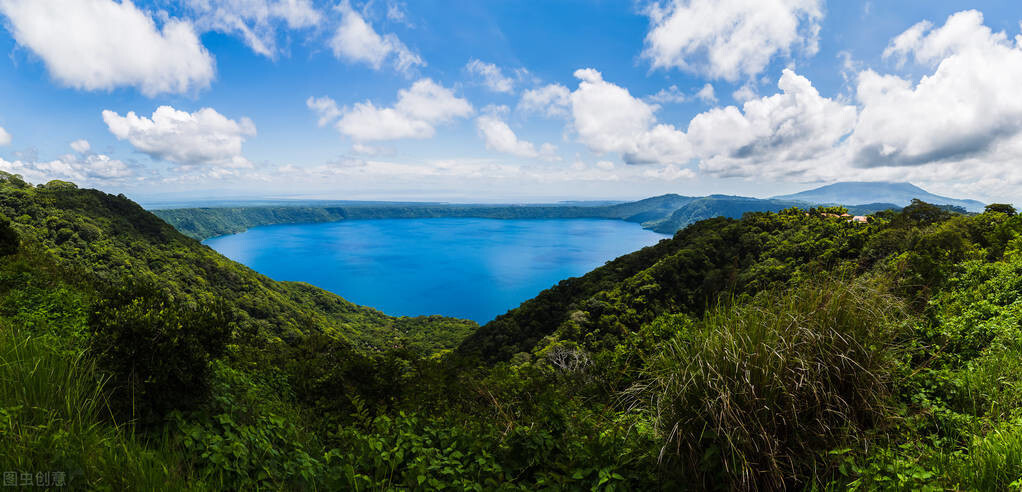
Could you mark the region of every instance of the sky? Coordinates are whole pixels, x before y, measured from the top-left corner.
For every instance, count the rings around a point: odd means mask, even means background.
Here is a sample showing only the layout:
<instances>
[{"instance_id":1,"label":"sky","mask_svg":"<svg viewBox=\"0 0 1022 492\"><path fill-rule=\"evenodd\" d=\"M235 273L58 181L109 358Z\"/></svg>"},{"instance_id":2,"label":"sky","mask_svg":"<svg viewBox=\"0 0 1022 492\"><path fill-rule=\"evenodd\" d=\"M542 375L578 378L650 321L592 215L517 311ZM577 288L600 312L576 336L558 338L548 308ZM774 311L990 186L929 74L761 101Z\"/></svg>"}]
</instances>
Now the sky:
<instances>
[{"instance_id":1,"label":"sky","mask_svg":"<svg viewBox=\"0 0 1022 492\"><path fill-rule=\"evenodd\" d=\"M842 181L909 181L936 194L1022 204L1022 4L1012 1L637 0L492 0L488 1L390 0L0 0L0 127L0 169L39 184L58 178L144 201L288 197L363 200L430 200L460 202L538 202L597 199L636 199L666 193L701 195L718 193L765 197Z\"/></svg>"}]
</instances>

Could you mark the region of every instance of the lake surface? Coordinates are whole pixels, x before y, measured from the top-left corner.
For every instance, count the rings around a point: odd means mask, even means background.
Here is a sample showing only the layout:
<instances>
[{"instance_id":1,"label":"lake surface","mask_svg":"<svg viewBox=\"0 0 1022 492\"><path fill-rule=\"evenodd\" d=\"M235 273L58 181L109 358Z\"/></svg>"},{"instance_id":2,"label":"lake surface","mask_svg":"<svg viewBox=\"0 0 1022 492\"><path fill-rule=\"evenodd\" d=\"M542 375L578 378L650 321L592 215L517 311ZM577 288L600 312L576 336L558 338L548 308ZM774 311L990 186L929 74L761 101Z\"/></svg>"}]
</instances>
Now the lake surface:
<instances>
[{"instance_id":1,"label":"lake surface","mask_svg":"<svg viewBox=\"0 0 1022 492\"><path fill-rule=\"evenodd\" d=\"M667 236L642 229L638 224L614 220L588 219L544 219L516 220L459 218L357 220L314 224L294 224L257 227L239 234L210 239L203 242L228 257L276 280L308 282L337 294L354 303L373 307L391 315L419 315L436 314L471 319L483 324L567 277L579 276L619 256L653 244Z\"/></svg>"}]
</instances>

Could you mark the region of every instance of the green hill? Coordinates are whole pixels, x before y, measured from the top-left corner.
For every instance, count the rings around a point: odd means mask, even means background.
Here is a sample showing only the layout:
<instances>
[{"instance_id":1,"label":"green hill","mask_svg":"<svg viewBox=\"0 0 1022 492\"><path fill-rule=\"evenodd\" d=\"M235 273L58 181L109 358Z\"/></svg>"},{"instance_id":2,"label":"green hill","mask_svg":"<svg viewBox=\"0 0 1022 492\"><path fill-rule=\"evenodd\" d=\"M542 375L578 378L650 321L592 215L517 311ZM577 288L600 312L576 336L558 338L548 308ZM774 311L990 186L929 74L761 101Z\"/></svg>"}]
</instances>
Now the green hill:
<instances>
[{"instance_id":1,"label":"green hill","mask_svg":"<svg viewBox=\"0 0 1022 492\"><path fill-rule=\"evenodd\" d=\"M183 235L154 215L122 196L113 196L94 190L79 189L70 183L55 182L39 187L32 187L9 175L0 176L0 214L8 218L23 242L52 258L55 263L74 268L93 283L116 284L133 281L159 284L177 303L198 304L215 300L224 302L236 318L239 330L255 331L267 337L290 339L312 333L325 333L367 348L399 343L406 333L421 331L419 325L431 325L430 330L454 330L464 334L474 327L473 322L435 317L399 318L388 316L374 309L355 305L335 295L304 283L275 281L227 258Z\"/></svg>"},{"instance_id":2,"label":"green hill","mask_svg":"<svg viewBox=\"0 0 1022 492\"><path fill-rule=\"evenodd\" d=\"M237 233L261 225L330 222L344 220L404 218L464 217L481 218L514 219L571 218L607 218L643 223L659 220L670 215L673 211L692 200L692 198L678 195L664 195L633 202L609 205L479 205L413 204L404 203L386 204L362 204L315 206L216 207L154 210L154 214L171 224L185 235L201 240L222 235Z\"/></svg>"},{"instance_id":3,"label":"green hill","mask_svg":"<svg viewBox=\"0 0 1022 492\"><path fill-rule=\"evenodd\" d=\"M37 187L4 173L0 185L0 470L53 470L74 490L850 490L1014 490L1022 476L1022 391L1022 218L1004 204L971 216L921 202L873 214L865 224L847 221L839 208L787 209L696 221L656 245L623 256L579 278L567 279L483 327L448 318L392 318L303 284L274 282L216 254L127 199L57 181ZM669 195L641 204L601 205L605 214L638 221L696 201Z\"/></svg>"}]
</instances>

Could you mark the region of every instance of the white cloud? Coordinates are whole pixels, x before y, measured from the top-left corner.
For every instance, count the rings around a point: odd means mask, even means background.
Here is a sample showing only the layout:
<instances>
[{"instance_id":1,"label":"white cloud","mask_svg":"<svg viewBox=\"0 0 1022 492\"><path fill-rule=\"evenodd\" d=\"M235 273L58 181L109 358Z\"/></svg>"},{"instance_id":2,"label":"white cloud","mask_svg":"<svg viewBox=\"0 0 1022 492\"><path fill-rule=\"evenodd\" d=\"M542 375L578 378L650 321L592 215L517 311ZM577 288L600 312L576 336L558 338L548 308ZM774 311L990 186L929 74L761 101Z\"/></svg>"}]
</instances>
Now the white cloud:
<instances>
[{"instance_id":1,"label":"white cloud","mask_svg":"<svg viewBox=\"0 0 1022 492\"><path fill-rule=\"evenodd\" d=\"M540 88L529 90L524 92L518 105L519 111L541 114L551 117L560 116L568 116L571 103L570 95L571 91L566 87L559 84L550 84Z\"/></svg>"},{"instance_id":2,"label":"white cloud","mask_svg":"<svg viewBox=\"0 0 1022 492\"><path fill-rule=\"evenodd\" d=\"M680 167L674 164L672 164L659 168L651 168L644 171L644 176L650 178L669 181L694 179L696 177L696 173L690 169Z\"/></svg>"},{"instance_id":3,"label":"white cloud","mask_svg":"<svg viewBox=\"0 0 1022 492\"><path fill-rule=\"evenodd\" d=\"M82 154L87 153L91 149L91 145L87 140L83 139L79 139L74 141L70 143L70 147L76 152Z\"/></svg>"},{"instance_id":4,"label":"white cloud","mask_svg":"<svg viewBox=\"0 0 1022 492\"><path fill-rule=\"evenodd\" d=\"M54 179L66 180L86 185L98 185L122 182L127 179L135 176L133 170L125 163L105 155L92 154L79 157L68 155L49 161L28 161L18 160L10 161L0 158L0 170L20 175L29 182L36 183L44 183Z\"/></svg>"},{"instance_id":5,"label":"white cloud","mask_svg":"<svg viewBox=\"0 0 1022 492\"><path fill-rule=\"evenodd\" d=\"M435 133L435 125L449 122L456 118L469 117L474 111L469 101L458 97L450 90L427 78L418 80L408 89L398 90L398 99L393 107L378 107L371 101L360 102L339 111L335 102L328 97L308 99L306 104L319 114L321 125L338 118L336 128L343 134L358 142L412 138L418 139L431 138Z\"/></svg>"},{"instance_id":6,"label":"white cloud","mask_svg":"<svg viewBox=\"0 0 1022 492\"><path fill-rule=\"evenodd\" d=\"M345 108L344 115L337 123L338 130L343 134L357 141L388 140L411 138L412 139L423 139L432 137L435 133L435 129L433 125L426 121L414 118L393 108L377 108L370 100L363 103L356 103L350 108Z\"/></svg>"},{"instance_id":7,"label":"white cloud","mask_svg":"<svg viewBox=\"0 0 1022 492\"><path fill-rule=\"evenodd\" d=\"M717 101L714 88L712 84L708 83L696 93L695 97L701 101L707 104L715 104Z\"/></svg>"},{"instance_id":8,"label":"white cloud","mask_svg":"<svg viewBox=\"0 0 1022 492\"><path fill-rule=\"evenodd\" d=\"M187 166L206 165L221 167L250 167L251 163L242 155L242 145L245 139L256 134L255 125L246 117L237 121L227 118L211 108L204 108L192 113L175 109L169 106L159 106L150 117L140 116L131 111L124 116L109 110L104 110L102 116L110 131L120 140L127 140L138 150L156 159L164 160Z\"/></svg>"},{"instance_id":9,"label":"white cloud","mask_svg":"<svg viewBox=\"0 0 1022 492\"><path fill-rule=\"evenodd\" d=\"M0 127L0 146L5 146L10 144L12 140L11 135L2 127Z\"/></svg>"},{"instance_id":10,"label":"white cloud","mask_svg":"<svg viewBox=\"0 0 1022 492\"><path fill-rule=\"evenodd\" d=\"M799 48L811 55L817 51L818 37L823 11L821 0L735 0L724 2L713 0L668 0L651 4L646 11L652 25L645 39L646 45L643 55L650 59L654 68L674 68L701 73L711 77L734 81L744 76L753 77L763 71L773 57L779 54L789 54L793 48Z\"/></svg>"},{"instance_id":11,"label":"white cloud","mask_svg":"<svg viewBox=\"0 0 1022 492\"><path fill-rule=\"evenodd\" d=\"M935 29L927 22L921 22L894 39L885 51L885 56L912 57L918 63L935 66L934 72L915 83L895 75L882 75L868 69L858 75L856 96L862 107L859 124L850 140L855 152L855 163L861 166L888 166L915 165L980 156L1001 160L1011 141L1022 137L1022 100L1018 96L1022 81L1022 46L1002 32L994 32L983 24L983 15L977 11L964 11L950 16L942 27Z\"/></svg>"},{"instance_id":12,"label":"white cloud","mask_svg":"<svg viewBox=\"0 0 1022 492\"><path fill-rule=\"evenodd\" d=\"M170 19L159 29L151 18L128 0L118 3L111 0L0 0L0 12L7 16L9 28L17 42L37 55L46 65L51 75L62 84L78 89L95 90L134 86L150 97L163 93L183 93L207 87L215 75L213 58L202 45L192 25L186 21Z\"/></svg>"},{"instance_id":13,"label":"white cloud","mask_svg":"<svg viewBox=\"0 0 1022 492\"><path fill-rule=\"evenodd\" d=\"M476 126L488 149L525 158L543 158L547 160L557 160L556 147L549 143L543 144L538 151L534 144L524 140L520 140L507 123L499 117L499 112L507 113L507 108L503 107L479 116L476 120Z\"/></svg>"},{"instance_id":14,"label":"white cloud","mask_svg":"<svg viewBox=\"0 0 1022 492\"><path fill-rule=\"evenodd\" d=\"M747 84L742 86L736 90L732 94L732 98L737 102L742 103L758 98L759 96L754 86Z\"/></svg>"},{"instance_id":15,"label":"white cloud","mask_svg":"<svg viewBox=\"0 0 1022 492\"><path fill-rule=\"evenodd\" d=\"M406 5L402 2L390 0L387 5L387 13L386 15L388 20L402 24L409 27L414 27L414 24L408 19L408 15L406 11Z\"/></svg>"},{"instance_id":16,"label":"white cloud","mask_svg":"<svg viewBox=\"0 0 1022 492\"><path fill-rule=\"evenodd\" d=\"M318 124L321 127L326 125L335 120L342 114L335 101L328 97L323 97L317 98L313 97L309 97L306 102L307 107L311 109L319 115Z\"/></svg>"},{"instance_id":17,"label":"white cloud","mask_svg":"<svg viewBox=\"0 0 1022 492\"><path fill-rule=\"evenodd\" d=\"M309 0L188 0L187 6L192 10L199 28L240 35L254 52L271 58L275 57L278 51L277 45L278 29L281 25L291 29L307 28L319 25L324 17Z\"/></svg>"},{"instance_id":18,"label":"white cloud","mask_svg":"<svg viewBox=\"0 0 1022 492\"><path fill-rule=\"evenodd\" d=\"M352 146L352 152L356 154L372 156L388 153L387 149L364 144L356 142Z\"/></svg>"},{"instance_id":19,"label":"white cloud","mask_svg":"<svg viewBox=\"0 0 1022 492\"><path fill-rule=\"evenodd\" d=\"M573 127L580 141L596 153L619 152L628 164L657 163L663 164L686 161L691 157L690 148L684 133L670 125L658 124L654 114L656 107L632 96L627 89L605 81L596 69L580 69L575 72L575 77L580 79L579 88L570 94Z\"/></svg>"},{"instance_id":20,"label":"white cloud","mask_svg":"<svg viewBox=\"0 0 1022 492\"><path fill-rule=\"evenodd\" d=\"M1022 101L1016 96L1022 84L1022 36L1012 37L985 26L980 12L966 11L951 15L940 28L928 22L919 23L892 40L884 55L901 63L913 62L933 71L916 80L866 69L854 74L855 100L848 102L822 97L806 79L787 69L779 82L780 94L747 100L741 111L734 107L712 109L694 117L686 132L702 171L718 176L740 176L757 179L776 178L805 181L874 180L907 180L951 193L976 194L982 196L1015 197L1022 182ZM854 70L857 64L848 62L845 70Z\"/></svg>"},{"instance_id":21,"label":"white cloud","mask_svg":"<svg viewBox=\"0 0 1022 492\"><path fill-rule=\"evenodd\" d=\"M391 32L381 37L362 15L351 7L349 0L343 0L336 8L341 14L341 23L329 44L336 58L365 63L378 70L387 62L391 63L396 70L407 73L413 67L426 65L419 55L413 52Z\"/></svg>"},{"instance_id":22,"label":"white cloud","mask_svg":"<svg viewBox=\"0 0 1022 492\"><path fill-rule=\"evenodd\" d=\"M662 89L655 94L646 97L645 100L655 104L678 103L682 103L686 101L688 97L675 85L673 85L668 88Z\"/></svg>"},{"instance_id":23,"label":"white cloud","mask_svg":"<svg viewBox=\"0 0 1022 492\"><path fill-rule=\"evenodd\" d=\"M820 158L831 153L844 136L853 130L856 122L856 108L821 96L808 79L786 68L778 83L781 93L745 102L741 111L734 106L718 108L697 115L689 124L687 135L696 155L701 159L700 170L719 176L779 176L827 166Z\"/></svg>"},{"instance_id":24,"label":"white cloud","mask_svg":"<svg viewBox=\"0 0 1022 492\"><path fill-rule=\"evenodd\" d=\"M494 64L483 62L477 59L472 59L466 65L466 70L471 74L481 79L483 84L490 90L494 92L510 94L514 92L514 82L511 78L504 76L500 68Z\"/></svg>"}]
</instances>

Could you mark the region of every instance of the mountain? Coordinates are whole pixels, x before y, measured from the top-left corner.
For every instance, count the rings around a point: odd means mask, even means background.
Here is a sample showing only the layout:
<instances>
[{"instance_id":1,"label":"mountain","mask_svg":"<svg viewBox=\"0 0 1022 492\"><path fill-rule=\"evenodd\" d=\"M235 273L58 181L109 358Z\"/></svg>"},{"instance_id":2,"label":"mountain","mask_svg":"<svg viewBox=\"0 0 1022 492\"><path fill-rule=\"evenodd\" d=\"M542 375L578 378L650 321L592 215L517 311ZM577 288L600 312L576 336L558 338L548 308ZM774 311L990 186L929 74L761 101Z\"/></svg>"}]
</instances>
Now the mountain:
<instances>
[{"instance_id":1,"label":"mountain","mask_svg":"<svg viewBox=\"0 0 1022 492\"><path fill-rule=\"evenodd\" d=\"M57 181L34 187L16 176L0 174L0 386L0 469L50 470L56 462L73 490L886 490L1014 490L1022 473L1022 434L1017 409L1022 407L1022 345L1017 343L1022 322L1022 218L1008 205L970 216L925 203L878 212L864 225L820 210L792 209L784 201L722 196L693 199L671 195L603 208L603 216L640 221L669 211L678 223L706 214L742 214L696 221L656 244L611 261L581 277L566 279L484 326L442 317L393 318L304 284L272 281L220 256L127 199ZM497 216L577 212L570 208L505 207L488 210ZM441 213L417 206L385 213ZM786 207L777 212L748 211L757 207Z\"/></svg>"},{"instance_id":2,"label":"mountain","mask_svg":"<svg viewBox=\"0 0 1022 492\"><path fill-rule=\"evenodd\" d=\"M669 216L649 225L652 230L666 234L671 234L689 225L702 220L718 217L739 218L747 212L776 212L787 208L805 206L805 203L791 200L760 199L747 197L718 195L712 195L708 197L694 199L675 210Z\"/></svg>"},{"instance_id":3,"label":"mountain","mask_svg":"<svg viewBox=\"0 0 1022 492\"><path fill-rule=\"evenodd\" d=\"M305 283L275 281L225 257L182 233L122 195L116 196L58 181L33 187L16 176L0 172L0 219L7 216L22 241L57 265L71 265L98 288L135 282L156 284L177 302L199 304L212 300L222 300L236 319L238 330L256 333L261 337L291 339L313 333L327 334L362 348L373 349L418 337L420 333L438 330L465 333L476 325L470 321L439 317L391 317L375 309L356 305L334 294Z\"/></svg>"},{"instance_id":4,"label":"mountain","mask_svg":"<svg viewBox=\"0 0 1022 492\"><path fill-rule=\"evenodd\" d=\"M841 204L857 216L907 205L911 199L898 200L890 199L890 194L880 195L881 200L861 192L854 200L833 202L825 200L815 201L809 199L780 197L769 199L723 195L700 197L667 194L630 202L608 204L567 202L554 204L515 205L420 203L319 202L309 201L292 204L202 207L198 208L160 209L151 211L187 236L201 241L212 237L238 233L255 226L297 223L313 223L364 219L462 217L503 219L584 218L615 219L638 223L643 227L665 234L673 234L682 228L697 221L720 216L738 218L749 212L779 211L791 207L810 208L814 203ZM982 203L968 201L968 210L982 210ZM948 199L937 203L954 203L967 202ZM917 193L912 196L931 196L923 192Z\"/></svg>"},{"instance_id":5,"label":"mountain","mask_svg":"<svg viewBox=\"0 0 1022 492\"><path fill-rule=\"evenodd\" d=\"M217 236L237 233L256 226L292 223L311 223L366 219L460 217L508 219L569 218L597 218L618 219L645 224L666 218L677 209L695 198L668 194L638 201L608 205L580 205L550 204L528 205L458 205L435 203L382 203L369 204L326 202L322 204L309 203L293 206L214 207L152 210L154 214L172 225L185 235L200 240Z\"/></svg>"},{"instance_id":6,"label":"mountain","mask_svg":"<svg viewBox=\"0 0 1022 492\"><path fill-rule=\"evenodd\" d=\"M829 204L856 205L882 202L905 206L911 203L911 199L919 199L925 202L934 204L959 206L970 212L982 212L985 204L975 200L949 198L933 194L908 182L840 182L793 194L772 197L773 199L788 200L794 200L818 204Z\"/></svg>"}]
</instances>

